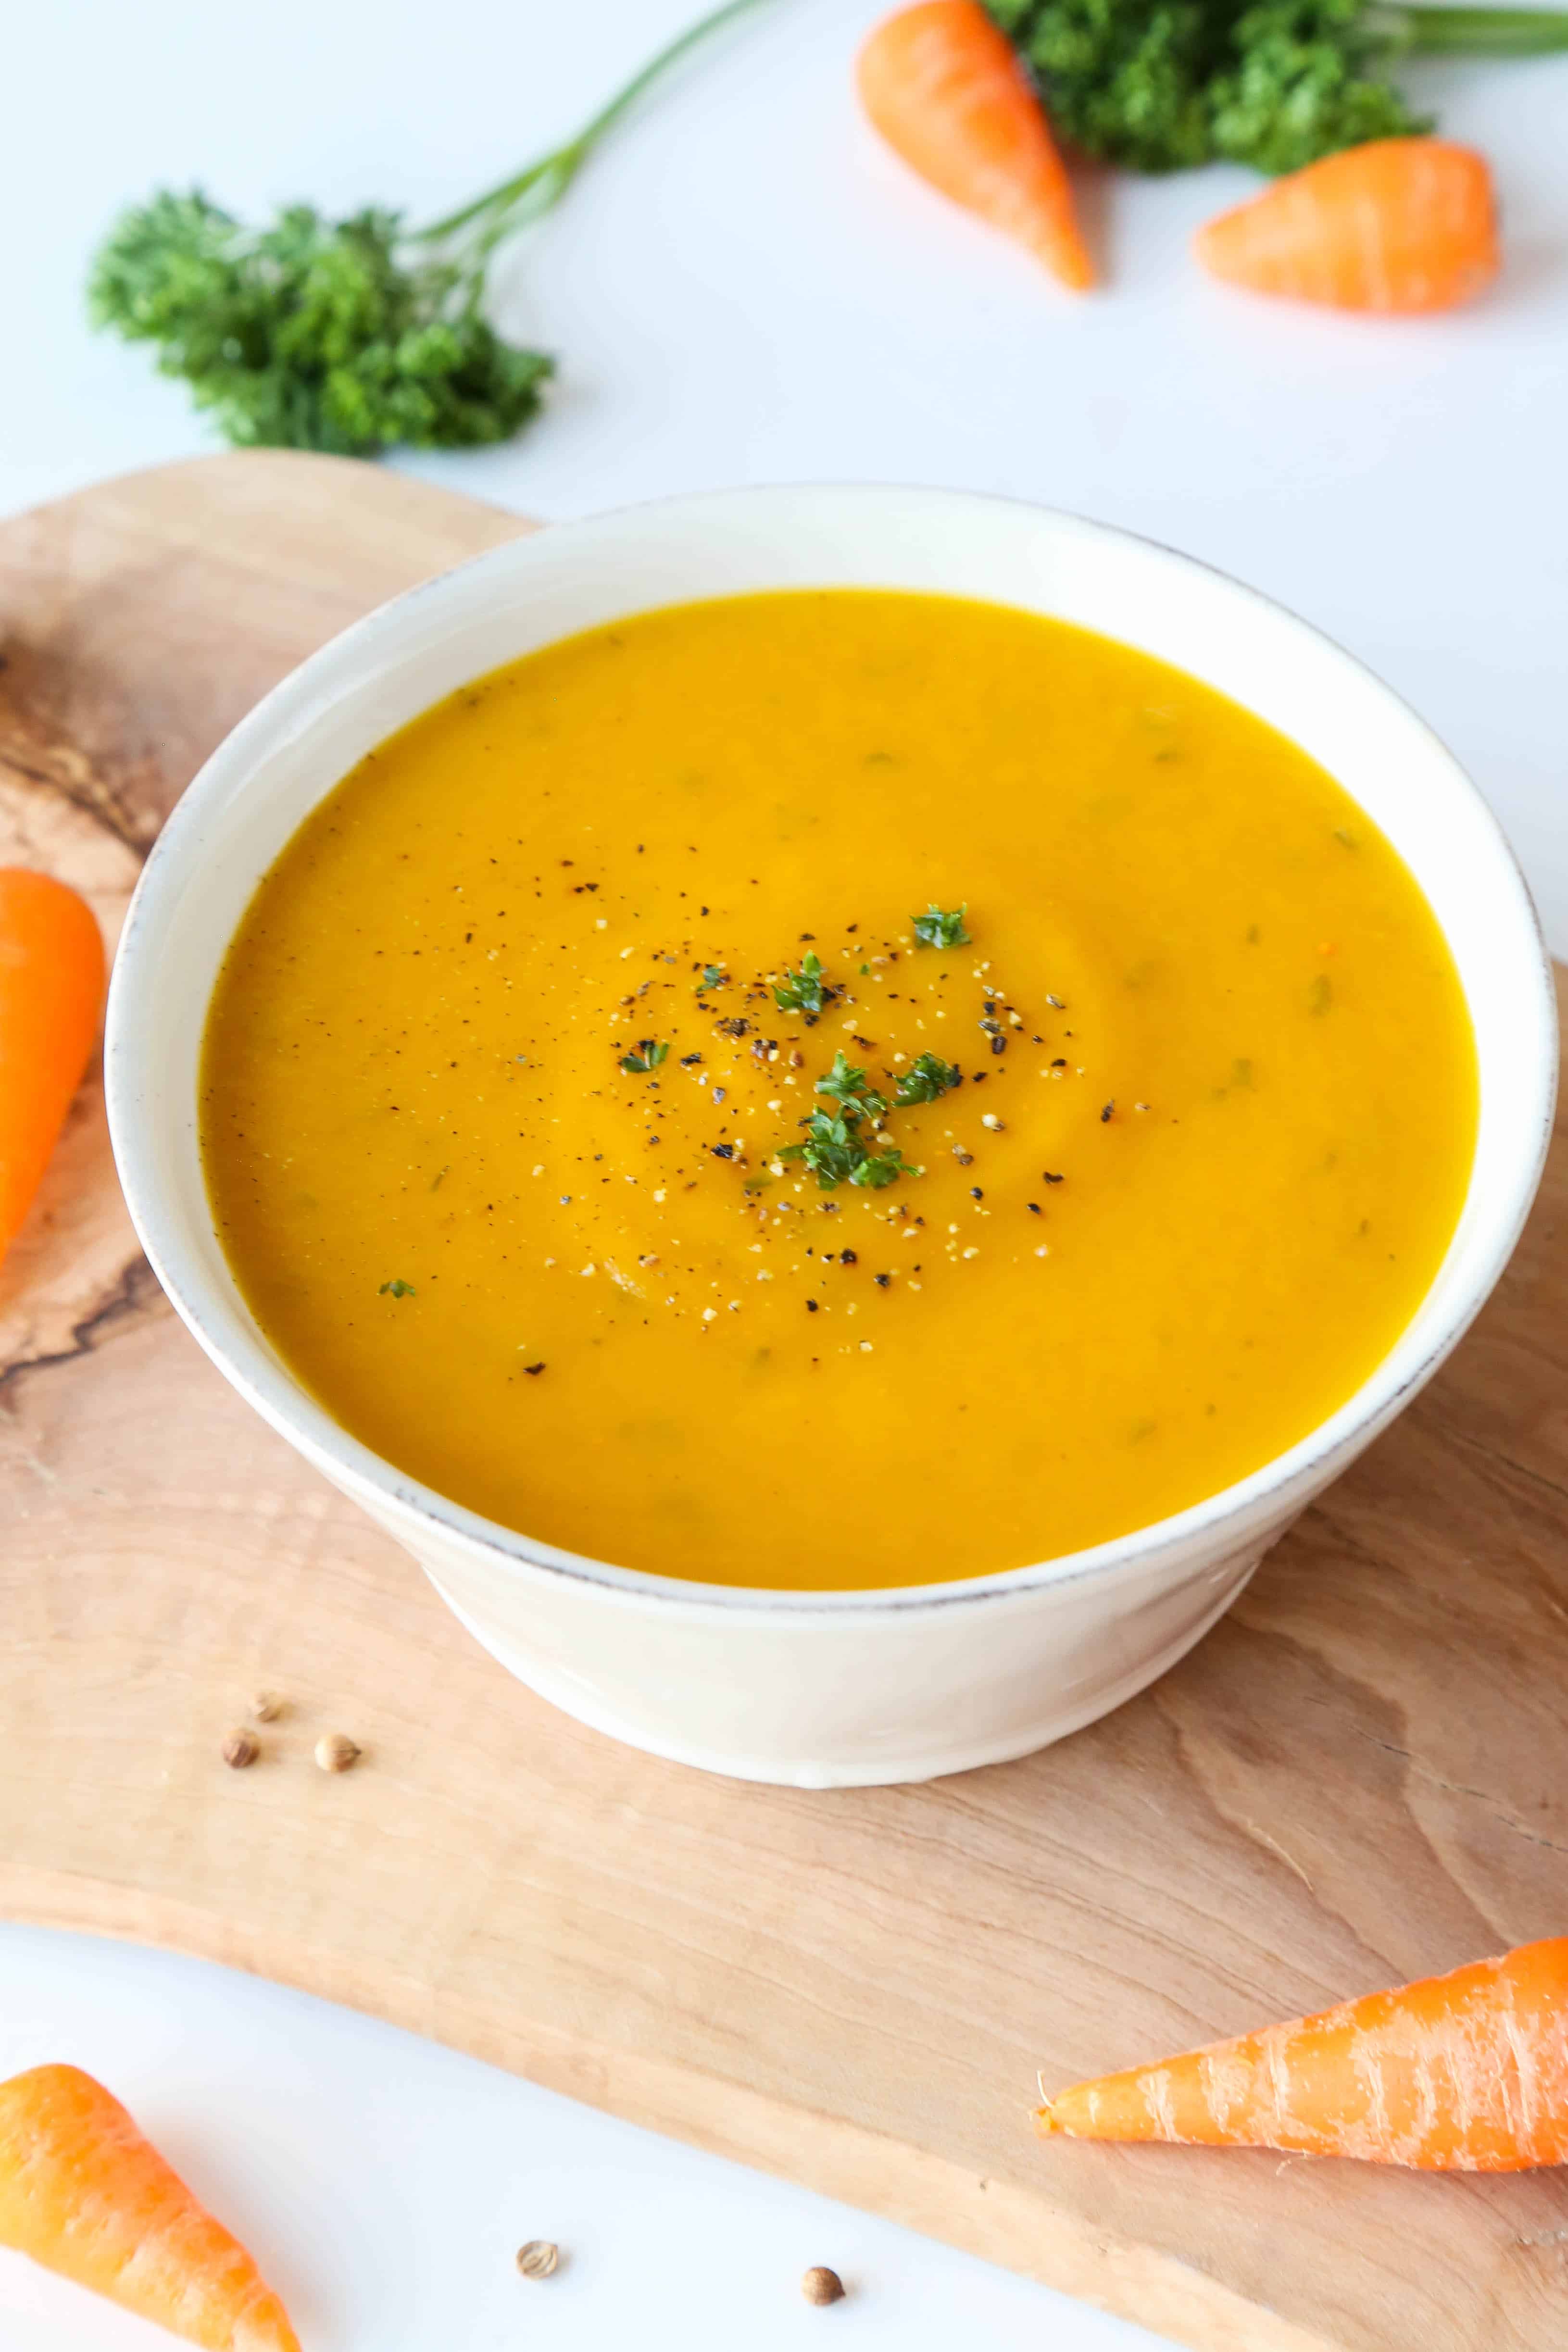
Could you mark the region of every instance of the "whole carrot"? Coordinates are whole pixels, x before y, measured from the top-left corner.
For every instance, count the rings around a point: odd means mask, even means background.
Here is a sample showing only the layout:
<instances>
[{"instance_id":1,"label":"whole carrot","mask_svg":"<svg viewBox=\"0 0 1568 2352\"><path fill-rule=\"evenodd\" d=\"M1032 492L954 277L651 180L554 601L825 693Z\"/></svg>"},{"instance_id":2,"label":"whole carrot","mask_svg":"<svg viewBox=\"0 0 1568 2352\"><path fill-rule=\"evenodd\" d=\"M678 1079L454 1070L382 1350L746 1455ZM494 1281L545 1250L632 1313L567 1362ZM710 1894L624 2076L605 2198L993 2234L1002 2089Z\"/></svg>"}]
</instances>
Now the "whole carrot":
<instances>
[{"instance_id":1,"label":"whole carrot","mask_svg":"<svg viewBox=\"0 0 1568 2352\"><path fill-rule=\"evenodd\" d=\"M858 67L858 93L870 121L905 163L948 197L1026 245L1065 285L1080 290L1093 284L1094 270L1079 229L1068 179L1038 100L1011 45L976 0L921 0L875 27L860 51Z\"/></svg>"},{"instance_id":2,"label":"whole carrot","mask_svg":"<svg viewBox=\"0 0 1568 2352\"><path fill-rule=\"evenodd\" d=\"M1510 2171L1568 2162L1568 1937L1542 1940L1442 1976L1349 2001L1319 2014L1074 2086L1046 2105L1037 2118L1043 2132L1083 2138L1260 2147L1397 2164L1426 2170Z\"/></svg>"},{"instance_id":3,"label":"whole carrot","mask_svg":"<svg viewBox=\"0 0 1568 2352\"><path fill-rule=\"evenodd\" d=\"M1255 290L1356 310L1386 313L1423 313L1452 308L1476 296L1497 274L1500 261L1491 177L1485 159L1468 148L1433 139L1381 140L1331 155L1273 184L1251 201L1204 226L1194 241L1197 259L1215 276Z\"/></svg>"},{"instance_id":4,"label":"whole carrot","mask_svg":"<svg viewBox=\"0 0 1568 2352\"><path fill-rule=\"evenodd\" d=\"M0 868L0 1260L22 1223L46 1167L96 1040L104 982L103 950L96 919L75 891L47 876L19 868Z\"/></svg>"},{"instance_id":5,"label":"whole carrot","mask_svg":"<svg viewBox=\"0 0 1568 2352\"><path fill-rule=\"evenodd\" d=\"M72 2066L48 2063L0 2084L0 2241L211 2352L300 2352L300 2345L278 2296L265 2285L250 2255L205 2209L142 2134L123 2106L93 2078Z\"/></svg>"}]
</instances>

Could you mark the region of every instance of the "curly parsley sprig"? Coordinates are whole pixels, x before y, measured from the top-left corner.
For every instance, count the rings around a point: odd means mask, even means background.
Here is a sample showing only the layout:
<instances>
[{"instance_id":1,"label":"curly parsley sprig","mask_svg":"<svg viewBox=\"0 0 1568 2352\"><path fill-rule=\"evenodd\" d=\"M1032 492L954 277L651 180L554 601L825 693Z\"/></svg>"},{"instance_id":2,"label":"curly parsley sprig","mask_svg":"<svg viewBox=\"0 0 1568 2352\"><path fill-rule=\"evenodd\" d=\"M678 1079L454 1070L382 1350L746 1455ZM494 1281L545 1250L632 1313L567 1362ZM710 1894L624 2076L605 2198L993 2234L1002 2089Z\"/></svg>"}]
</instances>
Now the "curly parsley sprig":
<instances>
[{"instance_id":1,"label":"curly parsley sprig","mask_svg":"<svg viewBox=\"0 0 1568 2352\"><path fill-rule=\"evenodd\" d=\"M964 927L967 906L962 906L952 910L945 911L931 903L925 913L912 917L913 931L918 946L945 949L971 943L971 937Z\"/></svg>"},{"instance_id":2,"label":"curly parsley sprig","mask_svg":"<svg viewBox=\"0 0 1568 2352\"><path fill-rule=\"evenodd\" d=\"M377 206L332 221L307 204L288 205L262 230L243 224L197 189L183 195L164 190L122 214L93 259L87 295L93 323L157 348L159 373L182 380L231 445L284 446L371 457L391 446L467 447L509 440L534 414L554 363L550 354L506 341L481 314L489 261L500 244L559 202L595 147L652 83L691 47L757 1L728 0L654 57L575 137L506 182L421 230L407 227L400 212Z\"/></svg>"},{"instance_id":3,"label":"curly parsley sprig","mask_svg":"<svg viewBox=\"0 0 1568 2352\"><path fill-rule=\"evenodd\" d=\"M819 1016L826 1000L835 992L823 979L824 967L814 950L808 949L798 971L785 966L782 982L773 983L772 992L778 1010L803 1012L810 1023Z\"/></svg>"},{"instance_id":4,"label":"curly parsley sprig","mask_svg":"<svg viewBox=\"0 0 1568 2352\"><path fill-rule=\"evenodd\" d=\"M919 1055L909 1070L899 1077L894 1097L895 1106L902 1108L932 1102L962 1083L962 1075L957 1066L927 1051Z\"/></svg>"},{"instance_id":5,"label":"curly parsley sprig","mask_svg":"<svg viewBox=\"0 0 1568 2352\"><path fill-rule=\"evenodd\" d=\"M863 1116L875 1122L884 1117L888 1106L885 1098L868 1086L865 1070L850 1066L844 1052L839 1049L828 1076L815 1082L814 1091L826 1096L839 1103L845 1113L857 1118Z\"/></svg>"}]
</instances>

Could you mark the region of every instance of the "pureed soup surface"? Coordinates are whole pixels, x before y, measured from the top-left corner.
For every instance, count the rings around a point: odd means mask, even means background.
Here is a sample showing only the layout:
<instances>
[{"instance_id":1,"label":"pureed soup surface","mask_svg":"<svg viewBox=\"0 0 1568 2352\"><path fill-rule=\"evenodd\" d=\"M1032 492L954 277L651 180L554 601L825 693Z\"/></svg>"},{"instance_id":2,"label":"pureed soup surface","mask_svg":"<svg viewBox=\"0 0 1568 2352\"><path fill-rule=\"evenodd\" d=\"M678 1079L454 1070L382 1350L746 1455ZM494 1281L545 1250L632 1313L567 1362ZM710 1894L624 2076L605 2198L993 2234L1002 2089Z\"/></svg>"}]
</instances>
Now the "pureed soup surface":
<instances>
[{"instance_id":1,"label":"pureed soup surface","mask_svg":"<svg viewBox=\"0 0 1568 2352\"><path fill-rule=\"evenodd\" d=\"M369 755L302 825L258 889L222 970L206 1031L202 1132L212 1202L236 1276L261 1327L297 1375L346 1428L402 1469L481 1514L581 1555L710 1582L825 1589L913 1583L1012 1568L1114 1537L1201 1500L1300 1440L1367 1377L1418 1307L1454 1230L1472 1160L1478 1087L1468 1015L1446 944L1408 870L1367 818L1304 753L1216 693L1121 645L1010 608L892 592L765 594L660 610L557 644L466 688Z\"/></svg>"}]
</instances>

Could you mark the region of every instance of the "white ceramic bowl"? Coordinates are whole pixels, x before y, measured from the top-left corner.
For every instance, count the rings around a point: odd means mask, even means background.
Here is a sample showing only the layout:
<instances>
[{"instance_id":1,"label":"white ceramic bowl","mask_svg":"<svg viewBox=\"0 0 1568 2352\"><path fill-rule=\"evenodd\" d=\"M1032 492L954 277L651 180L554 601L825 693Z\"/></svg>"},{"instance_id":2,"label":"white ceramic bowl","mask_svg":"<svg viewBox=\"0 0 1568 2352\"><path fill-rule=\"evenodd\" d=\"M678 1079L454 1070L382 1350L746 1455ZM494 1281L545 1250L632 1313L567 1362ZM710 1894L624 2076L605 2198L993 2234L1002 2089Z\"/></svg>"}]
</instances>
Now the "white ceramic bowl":
<instances>
[{"instance_id":1,"label":"white ceramic bowl","mask_svg":"<svg viewBox=\"0 0 1568 2352\"><path fill-rule=\"evenodd\" d=\"M181 1315L226 1375L269 1423L413 1553L466 1626L524 1683L582 1720L660 1755L735 1775L814 1787L921 1779L1021 1754L1070 1732L1127 1698L1180 1658L1237 1595L1263 1552L1399 1411L1454 1346L1504 1267L1537 1185L1552 1115L1557 1058L1549 971L1524 884L1493 819L1446 749L1391 692L1320 635L1254 593L1164 549L1077 519L978 496L865 488L748 490L681 499L551 529L497 550L399 598L334 640L279 686L222 744L187 791L153 853L132 908L110 992L107 1048L109 1106L121 1177L148 1256ZM197 1063L207 1002L224 951L259 877L307 813L368 748L474 675L572 632L668 602L759 590L869 583L987 598L1088 625L1174 664L1249 707L1317 757L1396 844L1427 895L1457 958L1479 1041L1482 1097L1475 1170L1454 1243L1419 1313L1372 1379L1321 1427L1263 1469L1194 1507L1115 1542L1000 1575L896 1591L798 1594L685 1583L578 1558L489 1523L419 1485L353 1438L296 1383L258 1328L230 1276L208 1210L197 1146Z\"/></svg>"}]
</instances>

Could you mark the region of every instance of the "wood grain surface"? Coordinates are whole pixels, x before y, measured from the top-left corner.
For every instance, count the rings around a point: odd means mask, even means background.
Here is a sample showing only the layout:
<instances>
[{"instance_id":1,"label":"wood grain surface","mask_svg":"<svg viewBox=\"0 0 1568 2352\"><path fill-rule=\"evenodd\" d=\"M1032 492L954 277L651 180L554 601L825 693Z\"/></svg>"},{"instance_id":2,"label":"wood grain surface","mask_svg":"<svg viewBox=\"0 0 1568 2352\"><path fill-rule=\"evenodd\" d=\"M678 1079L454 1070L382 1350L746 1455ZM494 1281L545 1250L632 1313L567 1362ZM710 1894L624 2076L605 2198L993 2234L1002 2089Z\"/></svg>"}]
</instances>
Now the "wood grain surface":
<instances>
[{"instance_id":1,"label":"wood grain surface","mask_svg":"<svg viewBox=\"0 0 1568 2352\"><path fill-rule=\"evenodd\" d=\"M510 1681L445 1612L413 1565L243 1407L183 1331L140 1259L118 1198L93 1080L0 1288L0 1905L10 1916L181 1947L355 2004L610 2108L888 2214L1217 2352L1558 2352L1568 2340L1568 2179L1427 2179L1301 2158L1037 2144L1026 2123L1037 2065L1052 2085L1568 1927L1568 1153L1560 1136L1541 1203L1503 1287L1443 1376L1271 1556L1235 1612L1173 1675L1111 1718L1035 1759L922 1787L818 1794L736 1785L655 1762L582 1729ZM387 593L521 529L515 518L342 460L258 454L211 458L114 483L0 528L0 861L45 864L88 889L111 934L145 846L201 758L255 698L320 641ZM262 1685L289 1698L249 1772L226 1770L219 1747ZM323 1728L363 1742L361 1765L330 1779L310 1759Z\"/></svg>"}]
</instances>

